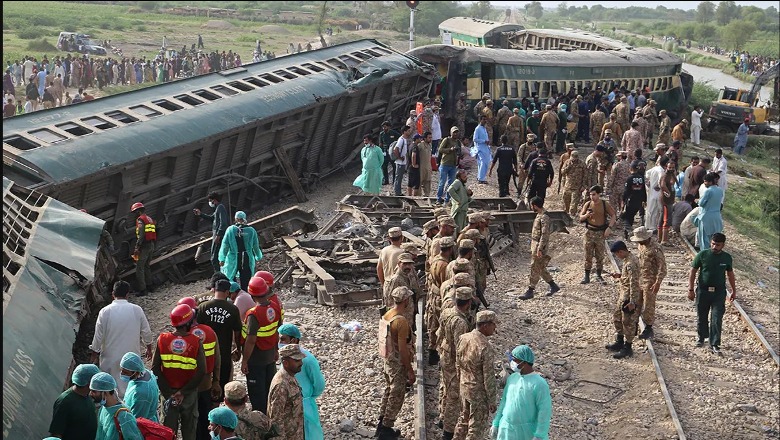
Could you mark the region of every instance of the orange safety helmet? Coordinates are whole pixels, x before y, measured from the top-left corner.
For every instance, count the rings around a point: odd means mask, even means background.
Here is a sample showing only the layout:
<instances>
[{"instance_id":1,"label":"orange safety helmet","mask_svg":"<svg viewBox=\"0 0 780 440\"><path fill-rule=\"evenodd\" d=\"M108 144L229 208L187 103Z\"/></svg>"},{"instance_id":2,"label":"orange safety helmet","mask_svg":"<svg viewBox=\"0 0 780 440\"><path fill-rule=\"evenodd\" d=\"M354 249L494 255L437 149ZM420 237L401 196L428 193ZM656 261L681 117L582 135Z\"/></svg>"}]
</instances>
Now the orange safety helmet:
<instances>
[{"instance_id":1,"label":"orange safety helmet","mask_svg":"<svg viewBox=\"0 0 780 440\"><path fill-rule=\"evenodd\" d=\"M197 301L192 297L188 296L180 299L177 304L180 305L184 304L187 305L194 310L198 308Z\"/></svg>"},{"instance_id":2,"label":"orange safety helmet","mask_svg":"<svg viewBox=\"0 0 780 440\"><path fill-rule=\"evenodd\" d=\"M268 284L266 282L262 277L254 277L249 280L248 286L248 293L252 296L263 296L267 294L269 290Z\"/></svg>"},{"instance_id":3,"label":"orange safety helmet","mask_svg":"<svg viewBox=\"0 0 780 440\"><path fill-rule=\"evenodd\" d=\"M183 326L192 320L194 316L193 309L189 305L185 304L179 304L172 310L170 316L171 320L171 324L175 327Z\"/></svg>"},{"instance_id":4,"label":"orange safety helmet","mask_svg":"<svg viewBox=\"0 0 780 440\"><path fill-rule=\"evenodd\" d=\"M131 212L134 211L135 211L140 208L144 208L144 205L140 202L135 202L131 207Z\"/></svg>"},{"instance_id":5,"label":"orange safety helmet","mask_svg":"<svg viewBox=\"0 0 780 440\"><path fill-rule=\"evenodd\" d=\"M265 280L268 286L269 287L273 287L274 282L274 278L273 274L267 271L264 271L260 270L262 271L257 271L254 275L254 277L259 277Z\"/></svg>"}]
</instances>

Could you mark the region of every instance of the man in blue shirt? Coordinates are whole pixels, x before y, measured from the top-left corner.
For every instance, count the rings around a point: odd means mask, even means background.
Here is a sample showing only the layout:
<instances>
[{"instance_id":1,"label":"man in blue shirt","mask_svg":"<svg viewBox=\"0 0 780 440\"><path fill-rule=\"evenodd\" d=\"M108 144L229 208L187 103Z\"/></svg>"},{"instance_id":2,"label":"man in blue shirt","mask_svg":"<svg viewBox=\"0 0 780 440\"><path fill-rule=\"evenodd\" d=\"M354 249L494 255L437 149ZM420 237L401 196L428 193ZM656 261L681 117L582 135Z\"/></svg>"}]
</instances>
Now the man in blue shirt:
<instances>
[{"instance_id":1,"label":"man in blue shirt","mask_svg":"<svg viewBox=\"0 0 780 440\"><path fill-rule=\"evenodd\" d=\"M474 144L471 151L471 156L477 158L478 166L478 183L483 184L487 184L487 177L488 169L491 159L491 153L489 145L489 138L486 127L487 121L487 116L481 116L479 124L475 129L473 138Z\"/></svg>"}]
</instances>

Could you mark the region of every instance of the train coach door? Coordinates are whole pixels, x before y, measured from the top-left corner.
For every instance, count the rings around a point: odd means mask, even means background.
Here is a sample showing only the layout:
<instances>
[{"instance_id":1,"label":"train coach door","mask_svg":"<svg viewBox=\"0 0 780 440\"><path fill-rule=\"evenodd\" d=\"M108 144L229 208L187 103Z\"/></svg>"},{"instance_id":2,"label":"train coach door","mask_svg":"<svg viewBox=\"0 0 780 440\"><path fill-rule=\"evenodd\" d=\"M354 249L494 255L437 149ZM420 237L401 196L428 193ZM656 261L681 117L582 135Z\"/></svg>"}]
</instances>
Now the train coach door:
<instances>
[{"instance_id":1,"label":"train coach door","mask_svg":"<svg viewBox=\"0 0 780 440\"><path fill-rule=\"evenodd\" d=\"M495 75L495 65L482 63L481 68L481 82L482 94L486 93L490 93L492 98L494 101L499 98L498 91L491 90L494 83Z\"/></svg>"},{"instance_id":2,"label":"train coach door","mask_svg":"<svg viewBox=\"0 0 780 440\"><path fill-rule=\"evenodd\" d=\"M450 60L447 65L447 70L444 74L446 79L442 92L443 101L445 118L450 119L449 125L454 124L454 116L456 113L456 104L459 98L459 94L462 92L466 93L466 100L473 99L469 94L467 83L467 73L462 64L455 60Z\"/></svg>"}]
</instances>

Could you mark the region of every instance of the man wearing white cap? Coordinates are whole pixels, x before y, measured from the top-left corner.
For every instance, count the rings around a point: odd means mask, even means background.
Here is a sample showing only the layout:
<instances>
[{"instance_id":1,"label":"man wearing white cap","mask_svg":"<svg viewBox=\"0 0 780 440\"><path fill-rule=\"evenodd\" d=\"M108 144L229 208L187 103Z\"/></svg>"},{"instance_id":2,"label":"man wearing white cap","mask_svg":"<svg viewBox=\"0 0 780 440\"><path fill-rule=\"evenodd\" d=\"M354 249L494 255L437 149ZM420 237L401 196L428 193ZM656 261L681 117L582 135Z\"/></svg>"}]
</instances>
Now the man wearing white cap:
<instances>
[{"instance_id":1,"label":"man wearing white cap","mask_svg":"<svg viewBox=\"0 0 780 440\"><path fill-rule=\"evenodd\" d=\"M231 281L235 280L238 273L238 280L242 289L246 291L251 277L255 270L256 263L263 257L256 230L247 224L246 213L238 210L235 215L235 224L228 227L220 249L219 262L223 272Z\"/></svg>"}]
</instances>

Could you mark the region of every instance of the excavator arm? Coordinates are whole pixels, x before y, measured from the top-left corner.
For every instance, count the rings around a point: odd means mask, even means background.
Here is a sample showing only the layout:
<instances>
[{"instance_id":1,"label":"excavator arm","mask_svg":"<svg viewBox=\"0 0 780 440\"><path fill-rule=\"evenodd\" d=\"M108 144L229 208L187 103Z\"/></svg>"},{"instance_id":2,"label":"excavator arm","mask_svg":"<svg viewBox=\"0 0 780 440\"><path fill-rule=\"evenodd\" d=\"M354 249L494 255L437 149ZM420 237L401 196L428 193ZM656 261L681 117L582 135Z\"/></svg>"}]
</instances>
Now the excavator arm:
<instances>
[{"instance_id":1,"label":"excavator arm","mask_svg":"<svg viewBox=\"0 0 780 440\"><path fill-rule=\"evenodd\" d=\"M750 91L749 98L749 103L752 105L758 95L761 88L771 80L777 78L780 71L780 62L769 69L760 74L756 79Z\"/></svg>"}]
</instances>

